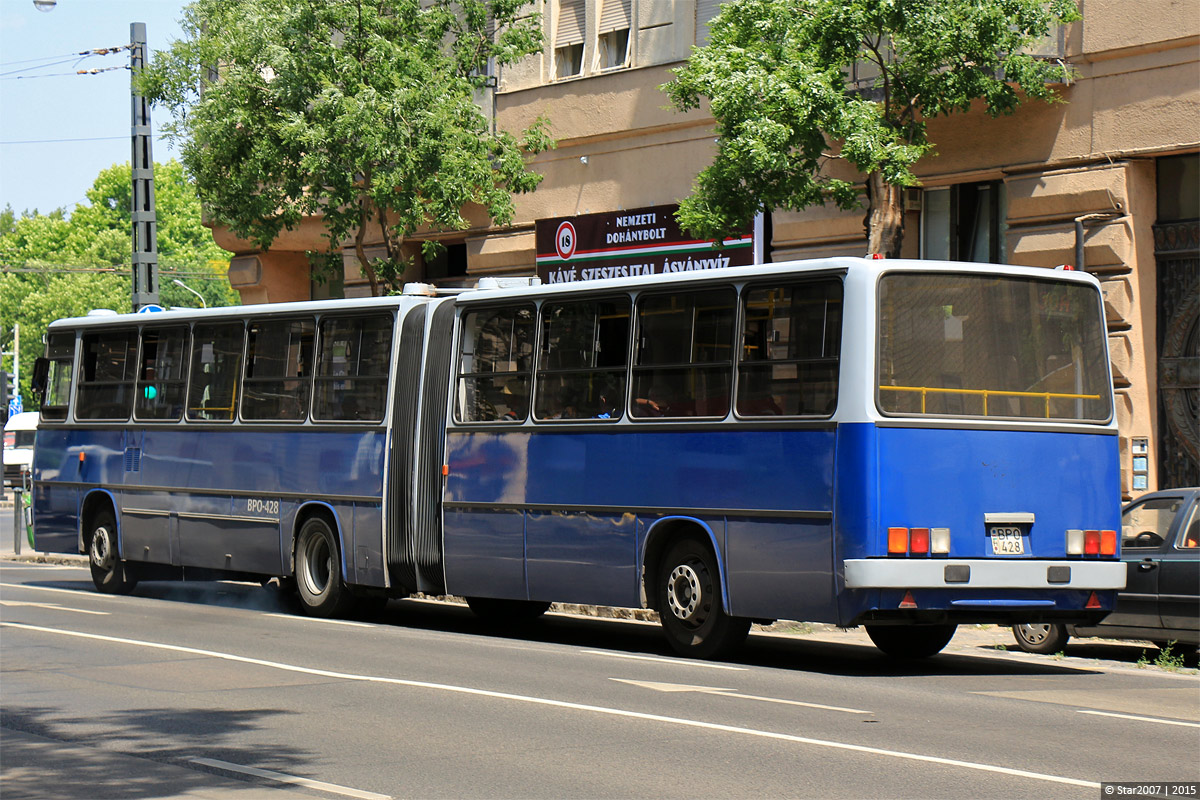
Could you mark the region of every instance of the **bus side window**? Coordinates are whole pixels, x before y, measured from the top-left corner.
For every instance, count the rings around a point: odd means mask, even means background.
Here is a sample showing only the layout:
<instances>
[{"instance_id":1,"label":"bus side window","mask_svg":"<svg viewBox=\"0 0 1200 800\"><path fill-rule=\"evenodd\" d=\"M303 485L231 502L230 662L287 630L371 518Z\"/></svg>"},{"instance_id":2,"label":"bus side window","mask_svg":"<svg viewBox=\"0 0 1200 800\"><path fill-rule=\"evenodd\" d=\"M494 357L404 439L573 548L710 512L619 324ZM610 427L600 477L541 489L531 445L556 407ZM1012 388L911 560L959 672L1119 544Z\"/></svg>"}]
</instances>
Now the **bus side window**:
<instances>
[{"instance_id":1,"label":"bus side window","mask_svg":"<svg viewBox=\"0 0 1200 800\"><path fill-rule=\"evenodd\" d=\"M187 419L194 421L232 421L236 415L237 387L243 348L244 326L240 322L199 325L194 327L187 407Z\"/></svg>"},{"instance_id":2,"label":"bus side window","mask_svg":"<svg viewBox=\"0 0 1200 800\"><path fill-rule=\"evenodd\" d=\"M525 420L528 413L534 330L535 308L531 305L473 310L464 313L456 404L456 419L461 422L496 421L516 422Z\"/></svg>"},{"instance_id":3,"label":"bus side window","mask_svg":"<svg viewBox=\"0 0 1200 800\"><path fill-rule=\"evenodd\" d=\"M736 297L731 287L701 291L642 296L637 303L637 340L632 375L633 384L630 411L632 417L724 417L729 411L732 376L733 331Z\"/></svg>"},{"instance_id":4,"label":"bus side window","mask_svg":"<svg viewBox=\"0 0 1200 800\"><path fill-rule=\"evenodd\" d=\"M48 361L46 381L43 398L41 402L41 420L66 421L72 385L75 344L75 333L51 333L47 338L46 357Z\"/></svg>"},{"instance_id":5,"label":"bus side window","mask_svg":"<svg viewBox=\"0 0 1200 800\"><path fill-rule=\"evenodd\" d=\"M77 387L77 405L75 415L77 419L100 420L124 420L129 418L132 406L137 340L137 330L100 331L82 336L81 372Z\"/></svg>"},{"instance_id":6,"label":"bus side window","mask_svg":"<svg viewBox=\"0 0 1200 800\"><path fill-rule=\"evenodd\" d=\"M319 325L320 333L319 354L316 366L313 417L319 420L340 420L381 421L384 416L386 392L391 352L393 322L390 314L348 318L323 318Z\"/></svg>"},{"instance_id":7,"label":"bus side window","mask_svg":"<svg viewBox=\"0 0 1200 800\"><path fill-rule=\"evenodd\" d=\"M535 417L540 420L574 419L617 420L623 414L629 333L630 301L627 297L564 303L545 303L541 310L542 339L538 360Z\"/></svg>"},{"instance_id":8,"label":"bus side window","mask_svg":"<svg viewBox=\"0 0 1200 800\"><path fill-rule=\"evenodd\" d=\"M250 420L302 420L307 418L311 394L312 362L315 324L311 319L271 319L250 322L247 335L247 349L242 404L242 418Z\"/></svg>"},{"instance_id":9,"label":"bus side window","mask_svg":"<svg viewBox=\"0 0 1200 800\"><path fill-rule=\"evenodd\" d=\"M146 420L176 421L182 418L187 372L187 327L175 327L163 329L146 328L142 332L142 343L136 390L135 409L135 419Z\"/></svg>"},{"instance_id":10,"label":"bus side window","mask_svg":"<svg viewBox=\"0 0 1200 800\"><path fill-rule=\"evenodd\" d=\"M744 328L740 355L737 412L742 417L777 416L830 416L836 408L841 328L842 284L834 279L780 286L748 289L744 295Z\"/></svg>"}]
</instances>

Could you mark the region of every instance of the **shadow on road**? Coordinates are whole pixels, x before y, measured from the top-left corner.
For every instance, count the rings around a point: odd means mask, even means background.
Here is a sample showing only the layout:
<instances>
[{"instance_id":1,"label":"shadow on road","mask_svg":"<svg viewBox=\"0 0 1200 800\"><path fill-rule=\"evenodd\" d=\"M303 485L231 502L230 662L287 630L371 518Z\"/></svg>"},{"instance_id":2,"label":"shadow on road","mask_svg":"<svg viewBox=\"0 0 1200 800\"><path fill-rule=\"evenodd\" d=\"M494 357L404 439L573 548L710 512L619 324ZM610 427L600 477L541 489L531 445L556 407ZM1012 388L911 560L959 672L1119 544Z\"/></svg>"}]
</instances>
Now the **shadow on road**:
<instances>
[{"instance_id":1,"label":"shadow on road","mask_svg":"<svg viewBox=\"0 0 1200 800\"><path fill-rule=\"evenodd\" d=\"M1158 649L1146 644L1073 640L1065 647L1065 656L1031 657L1019 652L1015 644L980 645L918 661L899 661L886 656L854 635L834 633L820 636L752 634L732 663L786 670L849 676L1033 675L1082 674L1099 671L1102 666L1091 659L1135 667L1141 659L1152 664L1158 656ZM658 625L626 620L550 614L529 624L500 627L482 621L462 604L394 599L385 606L354 618L388 626L600 649L664 657L676 657L663 638ZM301 613L293 593L249 583L142 582L135 591L135 596L173 602L236 608L273 613ZM90 581L51 580L28 583L93 593ZM1194 654L1179 662L1183 668L1196 667Z\"/></svg>"}]
</instances>

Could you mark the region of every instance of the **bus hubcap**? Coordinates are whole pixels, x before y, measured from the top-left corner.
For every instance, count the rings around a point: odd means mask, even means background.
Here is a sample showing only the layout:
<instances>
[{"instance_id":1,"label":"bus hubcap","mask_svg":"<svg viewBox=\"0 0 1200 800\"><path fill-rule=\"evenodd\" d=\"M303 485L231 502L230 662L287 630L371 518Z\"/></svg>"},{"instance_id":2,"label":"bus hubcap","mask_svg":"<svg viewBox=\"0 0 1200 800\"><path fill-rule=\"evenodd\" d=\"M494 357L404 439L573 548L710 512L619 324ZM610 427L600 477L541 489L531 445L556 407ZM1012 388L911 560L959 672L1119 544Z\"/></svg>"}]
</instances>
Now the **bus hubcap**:
<instances>
[{"instance_id":1,"label":"bus hubcap","mask_svg":"<svg viewBox=\"0 0 1200 800\"><path fill-rule=\"evenodd\" d=\"M684 564L676 567L672 572L669 578L667 588L667 599L669 607L674 616L682 620L689 620L694 614L701 600L701 589L699 576L691 566Z\"/></svg>"},{"instance_id":2,"label":"bus hubcap","mask_svg":"<svg viewBox=\"0 0 1200 800\"><path fill-rule=\"evenodd\" d=\"M112 552L109 532L107 528L101 527L94 530L90 548L90 557L93 563L98 567L103 569L110 566Z\"/></svg>"},{"instance_id":3,"label":"bus hubcap","mask_svg":"<svg viewBox=\"0 0 1200 800\"><path fill-rule=\"evenodd\" d=\"M314 595L320 595L326 590L332 570L331 554L323 538L319 536L314 536L309 541L305 550L305 563L304 578L310 593Z\"/></svg>"}]
</instances>

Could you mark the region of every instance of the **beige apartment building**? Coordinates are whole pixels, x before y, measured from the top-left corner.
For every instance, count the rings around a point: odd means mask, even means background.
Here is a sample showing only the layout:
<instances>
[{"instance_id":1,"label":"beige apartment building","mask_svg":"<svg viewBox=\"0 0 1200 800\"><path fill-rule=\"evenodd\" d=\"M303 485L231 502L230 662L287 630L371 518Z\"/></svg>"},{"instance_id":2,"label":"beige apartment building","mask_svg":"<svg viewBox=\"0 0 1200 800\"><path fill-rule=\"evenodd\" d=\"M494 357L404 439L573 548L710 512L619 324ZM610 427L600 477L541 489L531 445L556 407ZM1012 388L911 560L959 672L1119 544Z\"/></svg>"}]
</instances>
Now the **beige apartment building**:
<instances>
[{"instance_id":1,"label":"beige apartment building","mask_svg":"<svg viewBox=\"0 0 1200 800\"><path fill-rule=\"evenodd\" d=\"M1200 0L1079 0L1084 19L1057 32L1038 54L1070 64L1076 75L1061 88L1062 104L1028 103L1011 116L995 120L981 112L930 121L929 131L938 153L917 165L922 187L906 194L905 256L1046 266L1073 264L1098 276L1104 289L1120 430L1123 493L1128 497L1153 489L1200 484L1200 98ZM677 114L660 88L695 45L703 45L719 0L550 0L543 8L545 51L496 74L496 88L479 99L501 129L523 130L540 114L548 116L559 147L530 160L545 179L535 193L518 197L515 224L499 230L484 223L442 238L446 253L428 264L418 259L407 279L464 286L483 276L534 275L553 281L685 268L687 237L674 226L670 214L714 153L714 121L702 111ZM229 277L246 302L269 302L367 294L366 282L349 263L342 283L315 283L304 251L321 248L319 219L279 238L269 252L257 252L217 228L215 241L236 253ZM733 248L704 266L866 253L863 213L819 208L768 213Z\"/></svg>"}]
</instances>

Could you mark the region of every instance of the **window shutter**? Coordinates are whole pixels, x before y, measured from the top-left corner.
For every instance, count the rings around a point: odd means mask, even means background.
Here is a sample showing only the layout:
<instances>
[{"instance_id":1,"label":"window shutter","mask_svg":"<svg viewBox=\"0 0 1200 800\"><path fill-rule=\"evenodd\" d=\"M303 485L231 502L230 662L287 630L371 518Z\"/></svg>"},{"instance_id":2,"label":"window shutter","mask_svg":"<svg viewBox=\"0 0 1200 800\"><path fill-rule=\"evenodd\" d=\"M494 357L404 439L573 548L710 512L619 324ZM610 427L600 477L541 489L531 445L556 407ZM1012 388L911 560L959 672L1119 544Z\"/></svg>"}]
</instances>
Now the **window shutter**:
<instances>
[{"instance_id":1,"label":"window shutter","mask_svg":"<svg viewBox=\"0 0 1200 800\"><path fill-rule=\"evenodd\" d=\"M709 23L720 11L721 0L697 0L696 11L696 45L701 46L708 44L709 34Z\"/></svg>"},{"instance_id":2,"label":"window shutter","mask_svg":"<svg viewBox=\"0 0 1200 800\"><path fill-rule=\"evenodd\" d=\"M604 0L599 29L600 35L611 31L631 28L631 0Z\"/></svg>"},{"instance_id":3,"label":"window shutter","mask_svg":"<svg viewBox=\"0 0 1200 800\"><path fill-rule=\"evenodd\" d=\"M584 0L559 0L557 26L554 44L555 48L560 48L584 42L585 20L585 7Z\"/></svg>"}]
</instances>

